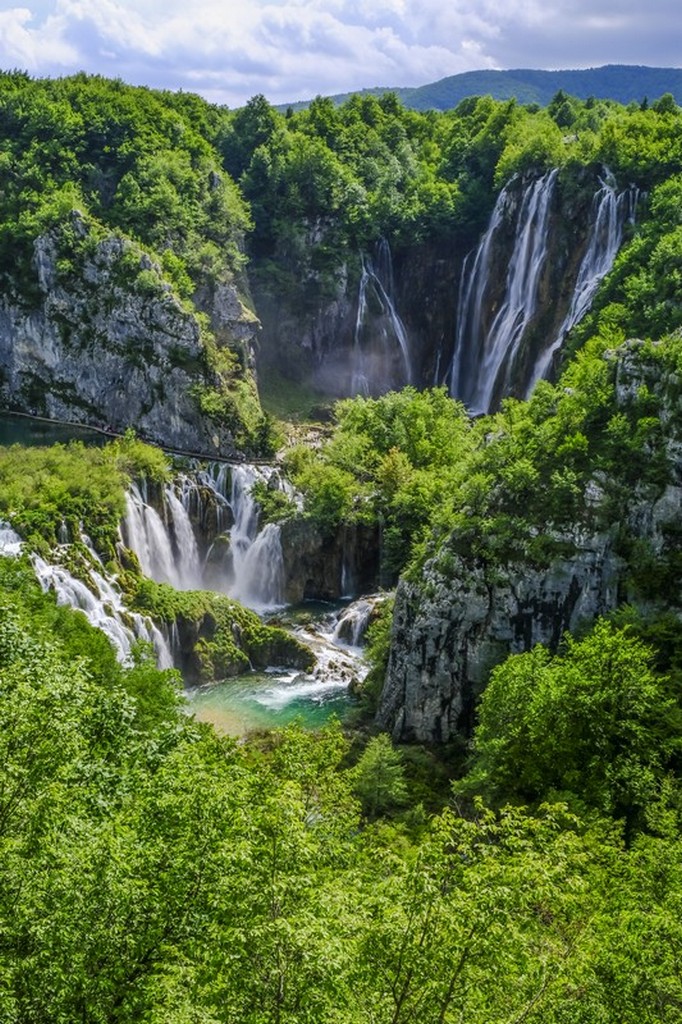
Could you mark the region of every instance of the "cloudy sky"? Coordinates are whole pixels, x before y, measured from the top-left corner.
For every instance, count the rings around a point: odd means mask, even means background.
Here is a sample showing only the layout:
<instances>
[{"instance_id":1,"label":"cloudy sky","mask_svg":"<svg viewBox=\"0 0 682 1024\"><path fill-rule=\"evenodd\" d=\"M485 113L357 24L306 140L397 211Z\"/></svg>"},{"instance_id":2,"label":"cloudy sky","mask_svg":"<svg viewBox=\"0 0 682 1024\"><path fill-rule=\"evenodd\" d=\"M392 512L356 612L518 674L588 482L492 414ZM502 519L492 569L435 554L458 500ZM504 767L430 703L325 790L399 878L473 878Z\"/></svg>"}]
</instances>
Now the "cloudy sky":
<instances>
[{"instance_id":1,"label":"cloudy sky","mask_svg":"<svg viewBox=\"0 0 682 1024\"><path fill-rule=\"evenodd\" d=\"M276 103L373 86L418 85L464 71L488 68L579 68L614 63L678 66L682 63L682 20L678 0L483 0L23 0L0 0L0 68L23 68L37 76L56 76L82 70L116 76L132 83L198 92L211 100L237 107L257 92Z\"/></svg>"}]
</instances>

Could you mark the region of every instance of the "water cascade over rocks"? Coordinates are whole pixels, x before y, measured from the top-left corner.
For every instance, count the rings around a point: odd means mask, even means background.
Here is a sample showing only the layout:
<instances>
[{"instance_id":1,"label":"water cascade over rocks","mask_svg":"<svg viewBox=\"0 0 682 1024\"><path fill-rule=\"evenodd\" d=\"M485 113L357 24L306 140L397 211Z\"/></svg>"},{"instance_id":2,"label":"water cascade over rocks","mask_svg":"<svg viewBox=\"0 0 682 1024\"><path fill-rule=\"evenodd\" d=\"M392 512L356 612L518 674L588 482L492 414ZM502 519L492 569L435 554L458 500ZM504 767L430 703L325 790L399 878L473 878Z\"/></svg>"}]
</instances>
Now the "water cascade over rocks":
<instances>
[{"instance_id":1,"label":"water cascade over rocks","mask_svg":"<svg viewBox=\"0 0 682 1024\"><path fill-rule=\"evenodd\" d=\"M137 555L142 571L156 581L168 583L180 590L211 589L223 593L262 613L283 605L283 560L279 525L269 524L259 530L259 508L252 494L252 487L258 482L285 488L274 468L248 465L230 466L211 464L192 476L184 476L166 486L155 505L145 485L133 485L129 491L127 512L122 525L122 542ZM206 502L212 506L215 527L212 542L206 547L206 537L197 537L194 523L206 518Z\"/></svg>"},{"instance_id":2,"label":"water cascade over rocks","mask_svg":"<svg viewBox=\"0 0 682 1024\"><path fill-rule=\"evenodd\" d=\"M88 537L84 534L79 538L89 552L90 564L83 563L83 575L87 581L77 578L63 566L50 563L34 552L29 555L37 578L44 592L54 591L58 604L82 611L92 625L102 630L112 643L121 662L129 662L133 644L140 640L152 643L160 669L172 667L173 660L170 648L162 634L148 617L130 611L125 607L121 593L115 581L107 574ZM8 526L0 524L0 556L12 557L20 553L23 545L19 536Z\"/></svg>"},{"instance_id":3,"label":"water cascade over rocks","mask_svg":"<svg viewBox=\"0 0 682 1024\"><path fill-rule=\"evenodd\" d=\"M392 258L387 240L381 239L377 247L375 262L367 256L362 256L362 271L360 279L352 358L350 391L352 395L376 396L413 382L413 373L408 334L395 306Z\"/></svg>"},{"instance_id":4,"label":"water cascade over rocks","mask_svg":"<svg viewBox=\"0 0 682 1024\"><path fill-rule=\"evenodd\" d=\"M554 340L538 358L528 388L528 394L537 381L547 376L551 369L555 356L567 335L588 311L600 282L612 268L621 245L625 226L634 223L639 192L637 188L633 186L619 193L616 192L613 180L608 173L593 198L588 242L579 270L570 306Z\"/></svg>"},{"instance_id":5,"label":"water cascade over rocks","mask_svg":"<svg viewBox=\"0 0 682 1024\"><path fill-rule=\"evenodd\" d=\"M146 481L131 484L127 499L127 511L123 527L126 544L137 556L143 573L158 582L168 583L177 589L199 588L202 584L201 565L198 548L185 503L177 495L171 484L164 489L164 520L150 501ZM184 486L181 493L186 494Z\"/></svg>"},{"instance_id":6,"label":"water cascade over rocks","mask_svg":"<svg viewBox=\"0 0 682 1024\"><path fill-rule=\"evenodd\" d=\"M557 246L552 227L558 173L555 169L523 186L516 177L500 192L486 230L476 250L465 258L460 279L455 346L448 380L450 395L463 401L473 414L492 412L504 396L512 393L528 395L538 380L549 375L565 337L589 309L600 282L611 269L623 239L625 225L634 221L638 192L634 186L618 193L612 177L606 168L592 201L582 255L572 271L570 253L566 269L574 279L564 318L547 332L537 327L540 318L550 319L559 299L557 282L551 283L551 266ZM532 356L527 349L529 336L535 329L537 336L532 345Z\"/></svg>"},{"instance_id":7,"label":"water cascade over rocks","mask_svg":"<svg viewBox=\"0 0 682 1024\"><path fill-rule=\"evenodd\" d=\"M473 413L488 413L501 389L506 391L515 350L536 310L540 277L547 255L548 222L550 206L558 172L556 168L528 185L515 209L516 197L512 187L514 180L499 195L487 230L480 243L473 260L465 261L462 273L456 342L450 378L450 394L463 400ZM489 301L489 292L495 283L493 279L494 257L498 234L505 220L513 216L516 224L514 247L508 268L503 300L489 325L483 322L483 313Z\"/></svg>"},{"instance_id":8,"label":"water cascade over rocks","mask_svg":"<svg viewBox=\"0 0 682 1024\"><path fill-rule=\"evenodd\" d=\"M377 598L364 598L354 602L339 615L333 634L334 643L346 644L352 647L359 647L365 635L377 602Z\"/></svg>"}]
</instances>

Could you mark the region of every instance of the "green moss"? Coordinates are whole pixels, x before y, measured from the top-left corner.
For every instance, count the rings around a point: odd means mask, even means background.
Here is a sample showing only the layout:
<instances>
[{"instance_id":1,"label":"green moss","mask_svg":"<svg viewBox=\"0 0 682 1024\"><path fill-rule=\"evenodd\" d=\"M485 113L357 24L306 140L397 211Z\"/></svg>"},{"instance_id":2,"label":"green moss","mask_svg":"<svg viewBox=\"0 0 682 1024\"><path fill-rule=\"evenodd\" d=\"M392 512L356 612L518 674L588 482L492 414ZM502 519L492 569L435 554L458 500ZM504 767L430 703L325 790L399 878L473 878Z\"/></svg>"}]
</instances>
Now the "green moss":
<instances>
[{"instance_id":1,"label":"green moss","mask_svg":"<svg viewBox=\"0 0 682 1024\"><path fill-rule=\"evenodd\" d=\"M274 664L303 669L311 669L315 659L311 651L283 629L264 624L256 614L228 597L207 591L177 591L166 584L160 584L146 578L128 576L132 608L149 614L161 623L178 625L180 633L191 640L200 681L209 681L239 674L251 667L264 668Z\"/></svg>"}]
</instances>

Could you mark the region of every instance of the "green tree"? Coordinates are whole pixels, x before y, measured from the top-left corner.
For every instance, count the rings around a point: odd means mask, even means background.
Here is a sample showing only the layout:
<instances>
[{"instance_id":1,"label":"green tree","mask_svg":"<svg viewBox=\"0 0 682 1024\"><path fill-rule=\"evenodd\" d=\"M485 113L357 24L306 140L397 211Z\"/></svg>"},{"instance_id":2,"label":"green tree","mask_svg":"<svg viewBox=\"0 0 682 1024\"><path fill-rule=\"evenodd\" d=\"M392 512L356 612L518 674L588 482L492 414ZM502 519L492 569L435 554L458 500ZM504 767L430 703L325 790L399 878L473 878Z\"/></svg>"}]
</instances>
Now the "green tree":
<instances>
[{"instance_id":1,"label":"green tree","mask_svg":"<svg viewBox=\"0 0 682 1024\"><path fill-rule=\"evenodd\" d=\"M566 636L564 653L553 657L540 644L527 654L512 656L494 671L482 697L475 739L474 767L463 788L480 789L498 801L515 797L534 802L553 792L568 792L601 811L634 821L654 798L671 757L680 745L673 722L674 703L668 694L667 680L651 671L652 652L628 631L601 621L583 641Z\"/></svg>"},{"instance_id":2,"label":"green tree","mask_svg":"<svg viewBox=\"0 0 682 1024\"><path fill-rule=\"evenodd\" d=\"M400 752L394 748L388 735L382 733L370 740L357 765L353 771L353 790L361 802L364 813L372 818L398 808L406 802L407 792L404 769Z\"/></svg>"}]
</instances>

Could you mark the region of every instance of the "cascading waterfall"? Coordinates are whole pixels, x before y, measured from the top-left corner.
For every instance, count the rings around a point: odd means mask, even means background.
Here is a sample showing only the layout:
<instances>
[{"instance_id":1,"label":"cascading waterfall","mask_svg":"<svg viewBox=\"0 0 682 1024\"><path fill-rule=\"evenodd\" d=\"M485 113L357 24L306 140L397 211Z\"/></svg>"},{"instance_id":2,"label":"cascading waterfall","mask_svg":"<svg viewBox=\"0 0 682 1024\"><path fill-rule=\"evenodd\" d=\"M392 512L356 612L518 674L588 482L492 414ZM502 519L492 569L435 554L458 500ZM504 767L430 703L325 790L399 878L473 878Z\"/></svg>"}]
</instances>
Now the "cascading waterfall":
<instances>
[{"instance_id":1,"label":"cascading waterfall","mask_svg":"<svg viewBox=\"0 0 682 1024\"><path fill-rule=\"evenodd\" d=\"M168 521L163 520L155 508L150 503L146 484L143 480L138 484L132 483L127 496L127 511L122 526L123 541L137 556L144 574L159 582L167 583L178 589L200 588L202 584L201 563L196 540L186 506L177 496L172 485L165 486L163 507Z\"/></svg>"},{"instance_id":2,"label":"cascading waterfall","mask_svg":"<svg viewBox=\"0 0 682 1024\"><path fill-rule=\"evenodd\" d=\"M581 320L588 310L600 283L612 267L621 245L626 224L634 224L639 191L633 186L617 194L611 177L601 181L601 187L594 196L592 206L591 227L587 245L578 273L570 307L553 343L538 357L528 388L528 395L538 380L548 375L556 354L570 330Z\"/></svg>"},{"instance_id":3,"label":"cascading waterfall","mask_svg":"<svg viewBox=\"0 0 682 1024\"><path fill-rule=\"evenodd\" d=\"M472 260L465 260L461 278L456 341L450 377L450 392L453 397L461 398L474 414L489 412L504 383L516 349L537 308L538 286L547 255L548 217L558 171L554 169L532 183L525 189L515 218L517 226L513 252L509 261L503 300L489 327L484 329L482 315L490 289L496 283L492 280L494 248L499 231L514 201L509 185L502 190L495 205L489 226Z\"/></svg>"},{"instance_id":4,"label":"cascading waterfall","mask_svg":"<svg viewBox=\"0 0 682 1024\"><path fill-rule=\"evenodd\" d=\"M20 554L23 546L20 536L10 527L5 523L0 521L0 556L9 557L13 557Z\"/></svg>"},{"instance_id":5,"label":"cascading waterfall","mask_svg":"<svg viewBox=\"0 0 682 1024\"><path fill-rule=\"evenodd\" d=\"M528 185L519 200L516 192L518 180L513 179L499 194L487 229L475 251L467 255L462 268L458 301L456 338L449 378L450 395L462 400L474 414L490 412L501 395L508 393L524 334L537 312L539 288L548 255L549 215L558 172L556 168ZM617 194L614 181L607 169L593 198L586 248L578 270L570 306L558 331L539 355L530 373L523 374L528 395L539 378L547 376L566 336L588 311L599 284L611 269L622 242L625 225L634 221L639 191L633 186ZM498 246L502 230L507 230L510 223L515 225L514 246L508 265L502 299L490 322L486 322L486 313L494 303L499 255Z\"/></svg>"},{"instance_id":6,"label":"cascading waterfall","mask_svg":"<svg viewBox=\"0 0 682 1024\"><path fill-rule=\"evenodd\" d=\"M463 398L467 384L475 378L477 369L478 347L468 342L479 340L481 332L481 317L491 269L493 244L510 200L509 188L503 188L498 197L488 227L479 244L472 263L470 253L465 257L461 273L457 315L457 333L450 377L450 395Z\"/></svg>"},{"instance_id":7,"label":"cascading waterfall","mask_svg":"<svg viewBox=\"0 0 682 1024\"><path fill-rule=\"evenodd\" d=\"M106 574L104 567L86 535L81 535L80 540L88 549L91 561L83 573L89 578L89 585L74 576L62 566L49 563L34 552L29 554L36 576L43 591L53 590L58 604L82 611L92 625L102 630L112 643L121 662L129 661L133 644L140 639L153 645L159 668L172 668L173 661L170 649L162 634L148 618L125 608L121 593L114 580ZM21 551L23 546L20 538L8 525L0 524L0 556L17 556Z\"/></svg>"},{"instance_id":8,"label":"cascading waterfall","mask_svg":"<svg viewBox=\"0 0 682 1024\"><path fill-rule=\"evenodd\" d=\"M366 631L373 611L376 605L376 600L361 599L352 603L339 617L332 638L335 643L346 644L356 648L360 645Z\"/></svg>"},{"instance_id":9,"label":"cascading waterfall","mask_svg":"<svg viewBox=\"0 0 682 1024\"><path fill-rule=\"evenodd\" d=\"M395 306L392 258L389 244L384 238L378 243L375 263L367 256L362 256L362 268L359 286L351 372L351 394L359 395L381 394L393 387L398 387L412 383L413 373L408 334ZM372 313L371 326L368 331L368 291L371 287L378 313Z\"/></svg>"},{"instance_id":10,"label":"cascading waterfall","mask_svg":"<svg viewBox=\"0 0 682 1024\"><path fill-rule=\"evenodd\" d=\"M267 479L262 469L244 465L233 468L232 477L231 506L235 522L230 531L229 561L225 589L228 594L247 606L260 611L283 605L284 569L279 525L269 523L259 532L259 508L252 495L252 487L259 480Z\"/></svg>"},{"instance_id":11,"label":"cascading waterfall","mask_svg":"<svg viewBox=\"0 0 682 1024\"><path fill-rule=\"evenodd\" d=\"M269 524L259 530L259 508L251 492L255 482L270 483L274 469L244 465L229 467L222 464L212 464L197 472L195 479L183 477L165 487L162 494L162 515L150 503L145 485L132 485L129 491L127 513L122 525L122 540L138 557L142 571L156 581L169 583L177 589L216 589L260 612L283 605L284 572L279 525ZM192 515L199 520L204 512L202 490L210 494L216 513L216 522L220 540L225 541L226 552L216 558L216 543L202 556L192 522Z\"/></svg>"}]
</instances>

